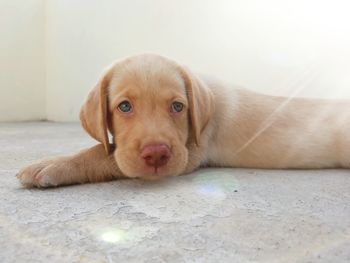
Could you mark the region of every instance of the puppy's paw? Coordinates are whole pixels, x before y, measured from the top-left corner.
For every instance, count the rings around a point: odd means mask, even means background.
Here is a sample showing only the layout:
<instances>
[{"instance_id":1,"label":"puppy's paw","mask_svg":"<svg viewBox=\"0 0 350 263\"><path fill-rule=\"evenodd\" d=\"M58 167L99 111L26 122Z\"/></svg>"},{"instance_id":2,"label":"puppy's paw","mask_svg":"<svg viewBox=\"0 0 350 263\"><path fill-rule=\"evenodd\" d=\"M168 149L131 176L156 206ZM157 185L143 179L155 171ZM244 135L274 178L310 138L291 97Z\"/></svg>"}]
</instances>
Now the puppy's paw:
<instances>
[{"instance_id":1,"label":"puppy's paw","mask_svg":"<svg viewBox=\"0 0 350 263\"><path fill-rule=\"evenodd\" d=\"M62 180L64 175L65 168L61 161L53 159L51 160L42 160L25 167L20 170L17 175L16 175L20 182L23 186L28 188L35 187L41 188L52 187L57 186L63 184Z\"/></svg>"}]
</instances>

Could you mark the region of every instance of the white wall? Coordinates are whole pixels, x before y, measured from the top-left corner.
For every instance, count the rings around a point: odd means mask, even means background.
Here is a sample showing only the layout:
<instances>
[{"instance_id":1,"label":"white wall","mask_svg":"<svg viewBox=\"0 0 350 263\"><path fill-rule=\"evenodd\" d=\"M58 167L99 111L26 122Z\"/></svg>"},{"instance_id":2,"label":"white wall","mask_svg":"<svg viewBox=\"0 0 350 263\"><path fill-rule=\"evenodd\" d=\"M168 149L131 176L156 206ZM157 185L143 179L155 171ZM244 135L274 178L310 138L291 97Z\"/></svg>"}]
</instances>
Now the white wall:
<instances>
[{"instance_id":1,"label":"white wall","mask_svg":"<svg viewBox=\"0 0 350 263\"><path fill-rule=\"evenodd\" d=\"M290 95L298 89L301 96L336 97L350 96L350 6L348 1L330 0L217 0L179 0L175 1L151 0L116 1L112 0L97 1L77 0L50 0L48 7L48 93L47 102L49 118L55 120L76 120L81 102L90 88L94 85L102 69L114 59L146 51L151 51L166 55L191 66L196 70L214 74L230 82L268 93Z\"/></svg>"},{"instance_id":2,"label":"white wall","mask_svg":"<svg viewBox=\"0 0 350 263\"><path fill-rule=\"evenodd\" d=\"M116 59L130 55L149 51L159 53L173 58L191 67L195 70L213 74L227 81L266 93L288 95L296 93L301 96L328 97L350 97L350 2L346 0L188 0L167 1L160 0L46 0L46 115L49 119L58 121L77 120L80 106L87 93L96 82L102 69ZM38 49L44 50L41 44ZM22 2L36 2L27 0Z\"/></svg>"},{"instance_id":3,"label":"white wall","mask_svg":"<svg viewBox=\"0 0 350 263\"><path fill-rule=\"evenodd\" d=\"M21 120L34 120L46 118L45 105L45 81L44 52L45 48L44 41L44 0L0 0L0 121Z\"/></svg>"}]
</instances>

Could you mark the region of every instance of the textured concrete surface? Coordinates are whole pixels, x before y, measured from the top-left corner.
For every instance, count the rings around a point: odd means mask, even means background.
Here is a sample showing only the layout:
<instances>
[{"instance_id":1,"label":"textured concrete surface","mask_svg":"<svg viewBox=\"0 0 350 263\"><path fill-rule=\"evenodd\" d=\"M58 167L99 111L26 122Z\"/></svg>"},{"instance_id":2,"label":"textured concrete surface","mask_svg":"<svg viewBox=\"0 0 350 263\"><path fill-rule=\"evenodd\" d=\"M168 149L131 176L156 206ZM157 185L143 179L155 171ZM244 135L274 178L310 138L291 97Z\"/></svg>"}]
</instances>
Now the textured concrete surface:
<instances>
[{"instance_id":1,"label":"textured concrete surface","mask_svg":"<svg viewBox=\"0 0 350 263\"><path fill-rule=\"evenodd\" d=\"M47 156L70 153L95 143L80 129L78 124L41 123L2 123L0 127L0 262L191 262L328 262L350 262L350 172L345 170L276 171L241 169L203 169L191 175L168 179L160 182L146 182L127 180L43 190L21 188L15 177L17 170L31 161Z\"/></svg>"}]
</instances>

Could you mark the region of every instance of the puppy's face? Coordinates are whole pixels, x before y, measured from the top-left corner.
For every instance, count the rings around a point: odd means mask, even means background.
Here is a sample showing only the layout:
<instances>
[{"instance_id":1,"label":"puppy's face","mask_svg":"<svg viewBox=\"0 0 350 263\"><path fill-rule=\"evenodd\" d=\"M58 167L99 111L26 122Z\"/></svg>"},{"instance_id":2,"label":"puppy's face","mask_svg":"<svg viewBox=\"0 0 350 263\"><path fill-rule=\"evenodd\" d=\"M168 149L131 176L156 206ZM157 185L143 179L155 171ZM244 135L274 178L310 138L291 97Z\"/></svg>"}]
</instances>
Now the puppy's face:
<instances>
[{"instance_id":1,"label":"puppy's face","mask_svg":"<svg viewBox=\"0 0 350 263\"><path fill-rule=\"evenodd\" d=\"M110 118L114 139L117 145L114 156L122 172L129 177L141 177L147 179L157 179L164 176L180 174L185 169L188 157L188 152L186 147L189 131L188 102L185 84L180 74L172 67L167 64L151 61L129 61L114 70L111 79L108 90Z\"/></svg>"},{"instance_id":2,"label":"puppy's face","mask_svg":"<svg viewBox=\"0 0 350 263\"><path fill-rule=\"evenodd\" d=\"M212 94L202 82L182 67L170 60L156 55L140 55L120 61L110 68L91 92L81 110L80 115L81 122L86 131L94 138L104 144L107 153L111 153L111 147L108 138L108 129L112 135L117 148L113 154L120 169L127 177L150 179L156 179L171 175L178 175L184 171L188 162L188 150L186 146L193 143L199 144L199 139L211 116L213 111Z\"/></svg>"}]
</instances>

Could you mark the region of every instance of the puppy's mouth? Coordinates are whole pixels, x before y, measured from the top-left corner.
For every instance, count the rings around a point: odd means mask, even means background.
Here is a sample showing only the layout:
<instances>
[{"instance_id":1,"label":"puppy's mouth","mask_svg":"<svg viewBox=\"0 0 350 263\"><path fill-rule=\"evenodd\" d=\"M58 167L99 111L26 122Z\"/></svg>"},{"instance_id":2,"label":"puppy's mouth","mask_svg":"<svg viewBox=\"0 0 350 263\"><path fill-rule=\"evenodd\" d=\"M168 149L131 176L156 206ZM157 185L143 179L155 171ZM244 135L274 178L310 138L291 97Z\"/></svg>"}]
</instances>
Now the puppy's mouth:
<instances>
[{"instance_id":1,"label":"puppy's mouth","mask_svg":"<svg viewBox=\"0 0 350 263\"><path fill-rule=\"evenodd\" d=\"M170 148L167 144L151 144L146 146L145 146L141 152L140 157L141 161L143 164L143 174L142 178L148 178L146 177L152 178L163 177L167 175L168 171L168 165L173 157L173 153L172 155Z\"/></svg>"},{"instance_id":2,"label":"puppy's mouth","mask_svg":"<svg viewBox=\"0 0 350 263\"><path fill-rule=\"evenodd\" d=\"M169 146L165 144L150 144L152 145L147 145L140 151L135 152L131 155L125 150L117 149L115 157L120 169L125 176L132 178L137 178L147 180L156 180L171 176L179 175L184 170L187 163L187 153L185 148L180 148Z\"/></svg>"},{"instance_id":3,"label":"puppy's mouth","mask_svg":"<svg viewBox=\"0 0 350 263\"><path fill-rule=\"evenodd\" d=\"M157 180L166 177L171 176L171 174L169 172L169 168L165 165L166 166L156 167L158 166L152 167L150 167L146 166L143 170L142 175L137 178L148 180Z\"/></svg>"}]
</instances>

